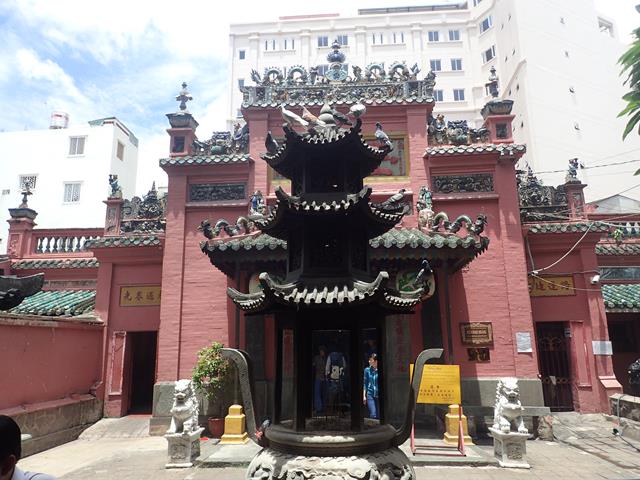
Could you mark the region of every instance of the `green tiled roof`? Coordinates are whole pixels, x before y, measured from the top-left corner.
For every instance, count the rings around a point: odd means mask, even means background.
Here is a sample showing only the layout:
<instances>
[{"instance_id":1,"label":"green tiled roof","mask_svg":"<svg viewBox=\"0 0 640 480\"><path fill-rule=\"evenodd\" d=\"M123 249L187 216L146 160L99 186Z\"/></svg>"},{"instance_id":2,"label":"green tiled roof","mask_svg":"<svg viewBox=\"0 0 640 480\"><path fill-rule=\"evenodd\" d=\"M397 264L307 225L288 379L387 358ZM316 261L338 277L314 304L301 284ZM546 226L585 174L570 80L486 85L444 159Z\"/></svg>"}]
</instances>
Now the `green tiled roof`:
<instances>
[{"instance_id":1,"label":"green tiled roof","mask_svg":"<svg viewBox=\"0 0 640 480\"><path fill-rule=\"evenodd\" d=\"M591 224L590 231L593 232L607 232L611 229L608 225L598 222L593 222L593 224L585 222L569 223L551 223L524 224L530 228L529 229L530 233L536 234L543 233L585 233Z\"/></svg>"},{"instance_id":2,"label":"green tiled roof","mask_svg":"<svg viewBox=\"0 0 640 480\"><path fill-rule=\"evenodd\" d=\"M488 238L472 236L461 237L454 234L445 235L438 233L425 232L415 228L404 228L400 229L393 229L369 241L370 246L375 249L392 248L468 248L472 247L484 250L488 244ZM287 242L262 233L235 239L213 242L206 247L210 251L238 251L261 250L265 249L272 250L287 248Z\"/></svg>"},{"instance_id":3,"label":"green tiled roof","mask_svg":"<svg viewBox=\"0 0 640 480\"><path fill-rule=\"evenodd\" d=\"M12 263L12 268L17 270L32 269L55 269L78 268L96 268L100 265L96 258L72 258L70 259L23 259Z\"/></svg>"},{"instance_id":4,"label":"green tiled roof","mask_svg":"<svg viewBox=\"0 0 640 480\"><path fill-rule=\"evenodd\" d=\"M640 255L640 243L623 243L619 245L611 243L605 243L601 244L597 244L595 248L596 254L599 255L613 256L618 255Z\"/></svg>"},{"instance_id":5,"label":"green tiled roof","mask_svg":"<svg viewBox=\"0 0 640 480\"><path fill-rule=\"evenodd\" d=\"M111 236L100 237L86 241L85 246L86 249L95 248L127 247L150 246L161 246L161 238L157 235L138 235L136 236L117 236L109 237Z\"/></svg>"},{"instance_id":6,"label":"green tiled roof","mask_svg":"<svg viewBox=\"0 0 640 480\"><path fill-rule=\"evenodd\" d=\"M205 155L189 156L173 157L160 159L159 164L161 166L205 165L217 165L230 164L247 163L252 161L249 154L222 154L220 155Z\"/></svg>"},{"instance_id":7,"label":"green tiled roof","mask_svg":"<svg viewBox=\"0 0 640 480\"><path fill-rule=\"evenodd\" d=\"M53 290L51 291L42 291L32 296L28 297L19 305L8 311L9 313L48 316L76 316L90 312L94 309L96 290Z\"/></svg>"},{"instance_id":8,"label":"green tiled roof","mask_svg":"<svg viewBox=\"0 0 640 480\"><path fill-rule=\"evenodd\" d=\"M425 155L432 156L439 156L484 153L498 152L503 156L509 156L518 154L522 154L526 152L526 145L518 144L473 144L469 145L462 145L458 146L454 145L445 145L426 148Z\"/></svg>"},{"instance_id":9,"label":"green tiled roof","mask_svg":"<svg viewBox=\"0 0 640 480\"><path fill-rule=\"evenodd\" d=\"M436 232L425 232L415 228L402 228L400 229L392 229L379 236L372 239L369 243L374 249L381 248L453 248L468 248L472 247L484 250L489 243L487 237L479 237L471 235L463 237L453 234L444 235Z\"/></svg>"},{"instance_id":10,"label":"green tiled roof","mask_svg":"<svg viewBox=\"0 0 640 480\"><path fill-rule=\"evenodd\" d=\"M640 312L640 284L603 284L602 289L603 297L606 311L609 312L623 311L634 312Z\"/></svg>"}]
</instances>

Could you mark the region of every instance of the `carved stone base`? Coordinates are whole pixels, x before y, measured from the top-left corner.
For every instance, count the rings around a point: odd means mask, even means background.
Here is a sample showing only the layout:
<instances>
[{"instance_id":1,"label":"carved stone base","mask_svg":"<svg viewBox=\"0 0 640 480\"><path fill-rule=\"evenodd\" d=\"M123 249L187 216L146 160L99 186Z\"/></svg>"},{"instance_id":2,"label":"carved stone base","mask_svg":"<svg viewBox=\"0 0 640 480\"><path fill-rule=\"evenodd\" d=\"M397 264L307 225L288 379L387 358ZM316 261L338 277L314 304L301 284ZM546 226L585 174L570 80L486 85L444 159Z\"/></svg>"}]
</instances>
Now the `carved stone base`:
<instances>
[{"instance_id":1,"label":"carved stone base","mask_svg":"<svg viewBox=\"0 0 640 480\"><path fill-rule=\"evenodd\" d=\"M193 466L193 460L200 455L200 437L204 429L201 427L189 433L186 432L164 435L168 442L168 462L164 468L187 468Z\"/></svg>"},{"instance_id":2,"label":"carved stone base","mask_svg":"<svg viewBox=\"0 0 640 480\"><path fill-rule=\"evenodd\" d=\"M526 459L526 441L530 434L522 433L513 432L505 433L492 427L488 428L494 440L494 454L501 467L514 468L531 468Z\"/></svg>"},{"instance_id":3,"label":"carved stone base","mask_svg":"<svg viewBox=\"0 0 640 480\"><path fill-rule=\"evenodd\" d=\"M268 448L264 448L254 457L248 468L246 476L246 480L286 480L294 478L307 479L358 480L368 479L375 480L383 479L394 480L415 480L416 476L408 458L397 448L392 448L376 453L358 456L339 457L298 456L284 453Z\"/></svg>"}]
</instances>

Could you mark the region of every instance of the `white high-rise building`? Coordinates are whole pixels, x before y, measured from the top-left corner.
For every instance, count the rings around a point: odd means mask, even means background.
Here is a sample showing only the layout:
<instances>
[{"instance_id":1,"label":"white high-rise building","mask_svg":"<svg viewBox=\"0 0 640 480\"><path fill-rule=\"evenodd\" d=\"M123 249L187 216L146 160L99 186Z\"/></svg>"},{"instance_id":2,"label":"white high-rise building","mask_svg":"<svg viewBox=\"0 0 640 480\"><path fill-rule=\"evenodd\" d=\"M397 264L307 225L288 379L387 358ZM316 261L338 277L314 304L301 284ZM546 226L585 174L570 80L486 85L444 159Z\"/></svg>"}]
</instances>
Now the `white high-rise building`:
<instances>
[{"instance_id":1,"label":"white high-rise building","mask_svg":"<svg viewBox=\"0 0 640 480\"><path fill-rule=\"evenodd\" d=\"M569 159L577 157L588 168L580 171L580 176L589 186L586 192L589 201L619 193L639 182L633 173L640 165L640 137L631 134L624 143L621 137L627 120L616 116L625 106L621 98L625 91L617 60L626 47L620 40L614 22L597 14L592 0L472 0L459 5L360 9L355 17L333 14L281 17L275 21L230 25L230 72L228 124L234 123L240 114L242 98L239 86L253 84L250 72L254 69L261 74L269 67L278 67L285 73L292 66L317 67L321 75L328 67L327 55L335 38L341 43L351 76L353 64L363 68L372 63L383 63L387 69L396 61L404 62L410 67L417 63L421 70L420 78L432 69L437 75L434 96L437 102L433 113L445 114L446 120L468 120L473 127L482 124L480 110L490 97L485 85L494 65L499 77L501 98L514 100L514 140L527 145L528 151L524 159L547 185L563 183ZM640 187L624 194L640 198Z\"/></svg>"},{"instance_id":2,"label":"white high-rise building","mask_svg":"<svg viewBox=\"0 0 640 480\"><path fill-rule=\"evenodd\" d=\"M110 174L118 175L118 181L125 198L130 198L135 192L138 156L138 140L132 132L115 117L93 120L84 125L66 126L68 119L63 115L53 114L52 127L46 130L31 130L0 133L0 149L2 156L0 163L0 208L5 220L9 218L8 208L17 208L22 198L21 193L28 184L32 194L28 199L28 206L38 212L36 222L39 228L84 228L104 226L105 207L103 203L110 191L108 180ZM0 221L0 253L6 252L8 225L7 221Z\"/></svg>"}]
</instances>

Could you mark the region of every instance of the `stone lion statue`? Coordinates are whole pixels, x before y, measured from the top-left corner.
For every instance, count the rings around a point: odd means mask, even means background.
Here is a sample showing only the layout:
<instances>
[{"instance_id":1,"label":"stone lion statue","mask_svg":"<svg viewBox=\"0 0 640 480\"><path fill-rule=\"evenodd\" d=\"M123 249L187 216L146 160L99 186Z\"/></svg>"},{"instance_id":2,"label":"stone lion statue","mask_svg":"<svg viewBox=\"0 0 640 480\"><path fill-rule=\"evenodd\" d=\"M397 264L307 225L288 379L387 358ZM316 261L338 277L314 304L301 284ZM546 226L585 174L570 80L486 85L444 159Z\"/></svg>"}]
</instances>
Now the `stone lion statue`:
<instances>
[{"instance_id":1,"label":"stone lion statue","mask_svg":"<svg viewBox=\"0 0 640 480\"><path fill-rule=\"evenodd\" d=\"M522 416L524 409L521 403L518 382L517 378L507 377L499 380L497 384L496 395L496 403L494 409L494 421L493 428L504 433L515 431L519 433L528 433L528 429L524 426L524 421Z\"/></svg>"},{"instance_id":2,"label":"stone lion statue","mask_svg":"<svg viewBox=\"0 0 640 480\"><path fill-rule=\"evenodd\" d=\"M198 403L192 385L191 380L183 379L175 382L174 393L174 400L173 405L170 411L172 418L170 426L167 434L180 433L190 433L198 428Z\"/></svg>"}]
</instances>

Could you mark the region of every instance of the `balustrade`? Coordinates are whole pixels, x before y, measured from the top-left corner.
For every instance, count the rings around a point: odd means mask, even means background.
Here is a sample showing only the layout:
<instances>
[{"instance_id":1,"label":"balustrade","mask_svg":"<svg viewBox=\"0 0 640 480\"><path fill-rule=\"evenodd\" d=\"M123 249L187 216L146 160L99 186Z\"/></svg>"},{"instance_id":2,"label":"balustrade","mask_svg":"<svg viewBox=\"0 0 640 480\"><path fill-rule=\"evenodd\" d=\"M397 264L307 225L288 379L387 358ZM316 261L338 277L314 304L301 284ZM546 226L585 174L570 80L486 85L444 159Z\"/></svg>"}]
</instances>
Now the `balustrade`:
<instances>
[{"instance_id":1,"label":"balustrade","mask_svg":"<svg viewBox=\"0 0 640 480\"><path fill-rule=\"evenodd\" d=\"M103 229L76 229L72 230L66 229L58 229L60 230L33 231L32 242L32 253L37 254L71 254L84 252L87 240L94 239L102 234Z\"/></svg>"}]
</instances>

